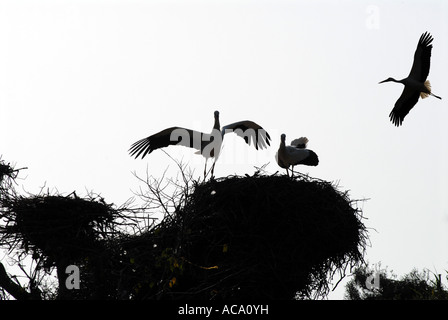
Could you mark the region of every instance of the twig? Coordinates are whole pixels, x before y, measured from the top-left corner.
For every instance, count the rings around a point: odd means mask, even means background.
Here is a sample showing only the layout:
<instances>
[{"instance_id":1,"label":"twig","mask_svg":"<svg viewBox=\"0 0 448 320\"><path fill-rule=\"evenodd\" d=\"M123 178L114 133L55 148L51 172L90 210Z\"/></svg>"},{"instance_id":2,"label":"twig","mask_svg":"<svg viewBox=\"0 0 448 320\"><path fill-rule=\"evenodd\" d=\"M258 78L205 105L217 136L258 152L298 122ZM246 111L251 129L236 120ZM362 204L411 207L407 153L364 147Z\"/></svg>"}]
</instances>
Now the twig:
<instances>
[{"instance_id":1,"label":"twig","mask_svg":"<svg viewBox=\"0 0 448 320\"><path fill-rule=\"evenodd\" d=\"M17 284L12 281L7 274L5 269L2 263L0 261L0 287L1 287L14 297L15 299L20 300L27 300L36 299L36 297L30 293L27 292L24 288Z\"/></svg>"}]
</instances>

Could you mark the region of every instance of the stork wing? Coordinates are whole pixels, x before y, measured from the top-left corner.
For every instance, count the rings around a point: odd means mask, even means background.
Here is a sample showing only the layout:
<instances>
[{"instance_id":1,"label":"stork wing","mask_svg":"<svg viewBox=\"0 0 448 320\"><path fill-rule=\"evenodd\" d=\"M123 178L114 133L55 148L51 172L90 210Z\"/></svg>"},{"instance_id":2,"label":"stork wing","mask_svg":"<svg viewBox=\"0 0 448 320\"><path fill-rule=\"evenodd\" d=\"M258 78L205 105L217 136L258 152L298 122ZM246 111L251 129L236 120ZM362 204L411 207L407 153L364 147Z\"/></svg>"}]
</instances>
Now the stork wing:
<instances>
[{"instance_id":1,"label":"stork wing","mask_svg":"<svg viewBox=\"0 0 448 320\"><path fill-rule=\"evenodd\" d=\"M431 42L433 41L433 37L429 33L425 32L420 38L415 52L414 57L413 65L410 72L409 77L418 81L423 82L425 81L429 73L430 65L430 61L432 46Z\"/></svg>"},{"instance_id":2,"label":"stork wing","mask_svg":"<svg viewBox=\"0 0 448 320\"><path fill-rule=\"evenodd\" d=\"M230 132L233 132L244 139L247 144L250 145L252 140L253 141L256 149L261 148L259 149L267 148L266 144L270 146L270 137L267 131L265 130L259 125L254 122L249 120L244 120L246 121L241 121L230 124L223 127L221 133L223 135Z\"/></svg>"},{"instance_id":3,"label":"stork wing","mask_svg":"<svg viewBox=\"0 0 448 320\"><path fill-rule=\"evenodd\" d=\"M291 165L295 165L302 164L312 166L317 166L319 162L319 160L317 154L313 151L309 149L300 149L295 147L289 146L287 146L286 149L291 162L290 163Z\"/></svg>"},{"instance_id":4,"label":"stork wing","mask_svg":"<svg viewBox=\"0 0 448 320\"><path fill-rule=\"evenodd\" d=\"M417 91L415 91L406 85L400 97L396 102L394 107L389 116L392 123L396 126L400 126L402 123L404 118L415 105L419 98L420 93Z\"/></svg>"},{"instance_id":5,"label":"stork wing","mask_svg":"<svg viewBox=\"0 0 448 320\"><path fill-rule=\"evenodd\" d=\"M136 158L142 155L142 159L154 150L172 145L177 145L184 146L201 150L202 142L203 140L207 141L207 138L203 137L207 134L189 129L178 127L171 127L157 133L148 137L135 142L131 146L129 150L131 156L135 156Z\"/></svg>"}]
</instances>

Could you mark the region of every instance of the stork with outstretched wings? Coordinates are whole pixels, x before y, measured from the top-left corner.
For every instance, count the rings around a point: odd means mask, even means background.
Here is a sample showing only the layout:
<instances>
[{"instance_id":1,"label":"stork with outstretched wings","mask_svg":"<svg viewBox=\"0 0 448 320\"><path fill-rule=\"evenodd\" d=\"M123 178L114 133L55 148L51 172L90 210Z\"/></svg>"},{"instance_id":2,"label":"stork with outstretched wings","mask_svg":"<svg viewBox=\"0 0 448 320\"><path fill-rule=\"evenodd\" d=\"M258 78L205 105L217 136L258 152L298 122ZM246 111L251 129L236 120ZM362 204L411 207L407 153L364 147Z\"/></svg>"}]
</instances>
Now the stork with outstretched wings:
<instances>
[{"instance_id":1,"label":"stork with outstretched wings","mask_svg":"<svg viewBox=\"0 0 448 320\"><path fill-rule=\"evenodd\" d=\"M205 133L181 127L173 127L165 129L144 139L139 140L131 145L129 151L131 156L139 157L141 155L142 159L154 150L172 145L179 145L199 150L195 153L205 156L204 179L207 174L206 170L207 166L207 162L209 158L214 158L215 160L211 169L211 177L213 175L215 164L221 150L222 142L225 134L233 132L244 139L249 146L253 142L256 149L263 149L270 145L270 136L262 127L253 121L247 120L232 123L221 128L219 120L219 111L214 111L214 125L211 133Z\"/></svg>"},{"instance_id":2,"label":"stork with outstretched wings","mask_svg":"<svg viewBox=\"0 0 448 320\"><path fill-rule=\"evenodd\" d=\"M394 107L389 116L392 123L396 126L400 126L402 123L405 117L416 104L419 98L425 98L431 95L439 99L442 98L432 93L430 83L427 79L429 72L433 37L426 31L420 38L414 55L414 59L411 71L407 78L401 80L397 80L391 77L379 83L392 82L402 83L405 87L400 97L396 102Z\"/></svg>"}]
</instances>

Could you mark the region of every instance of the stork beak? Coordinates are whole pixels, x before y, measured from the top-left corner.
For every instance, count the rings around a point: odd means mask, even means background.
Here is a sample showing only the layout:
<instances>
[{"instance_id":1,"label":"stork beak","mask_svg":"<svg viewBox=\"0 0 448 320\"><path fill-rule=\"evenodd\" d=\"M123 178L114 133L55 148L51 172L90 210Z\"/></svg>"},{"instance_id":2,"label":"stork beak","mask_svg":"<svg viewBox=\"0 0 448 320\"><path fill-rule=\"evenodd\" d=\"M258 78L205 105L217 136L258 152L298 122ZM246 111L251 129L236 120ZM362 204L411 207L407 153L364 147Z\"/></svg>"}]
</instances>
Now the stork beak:
<instances>
[{"instance_id":1,"label":"stork beak","mask_svg":"<svg viewBox=\"0 0 448 320\"><path fill-rule=\"evenodd\" d=\"M389 81L389 79L385 79L385 80L379 82L378 84L379 84Z\"/></svg>"}]
</instances>

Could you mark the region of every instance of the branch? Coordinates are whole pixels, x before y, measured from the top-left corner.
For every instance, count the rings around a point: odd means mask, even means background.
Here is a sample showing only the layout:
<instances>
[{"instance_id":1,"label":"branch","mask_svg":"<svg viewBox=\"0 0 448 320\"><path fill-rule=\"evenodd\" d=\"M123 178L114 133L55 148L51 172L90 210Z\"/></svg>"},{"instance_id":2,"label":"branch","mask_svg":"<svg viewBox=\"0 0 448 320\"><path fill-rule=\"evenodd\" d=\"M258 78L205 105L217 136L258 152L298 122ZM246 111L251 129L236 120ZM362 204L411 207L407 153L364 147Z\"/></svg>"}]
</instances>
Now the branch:
<instances>
[{"instance_id":1,"label":"branch","mask_svg":"<svg viewBox=\"0 0 448 320\"><path fill-rule=\"evenodd\" d=\"M0 287L1 287L14 297L15 299L20 300L27 300L36 299L36 297L30 293L27 292L24 288L17 284L12 281L7 274L5 269L2 263L0 263Z\"/></svg>"}]
</instances>

